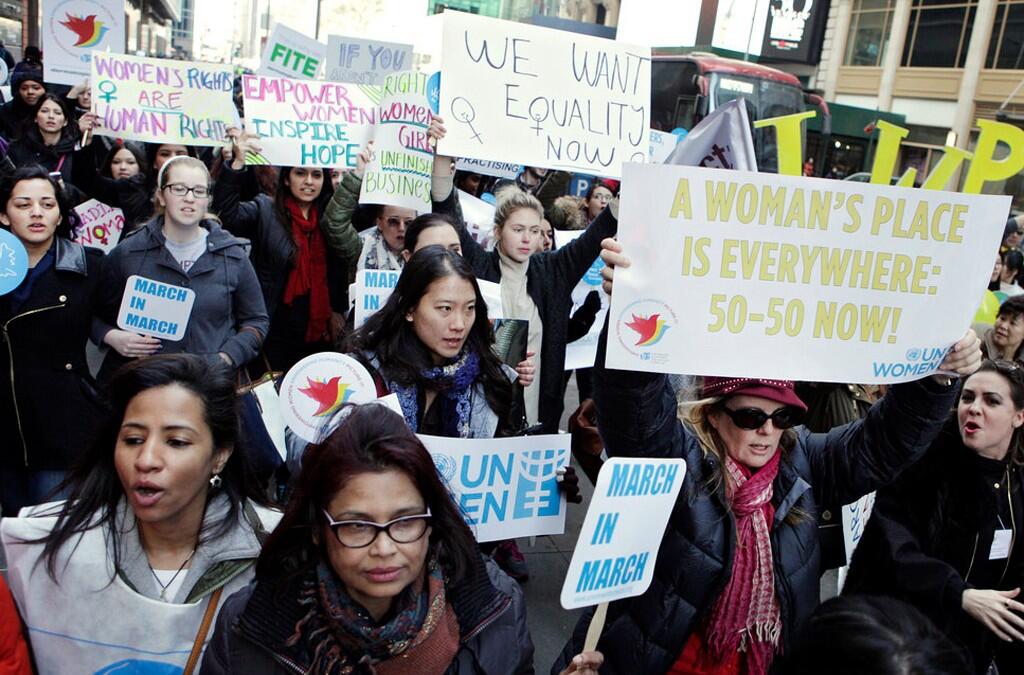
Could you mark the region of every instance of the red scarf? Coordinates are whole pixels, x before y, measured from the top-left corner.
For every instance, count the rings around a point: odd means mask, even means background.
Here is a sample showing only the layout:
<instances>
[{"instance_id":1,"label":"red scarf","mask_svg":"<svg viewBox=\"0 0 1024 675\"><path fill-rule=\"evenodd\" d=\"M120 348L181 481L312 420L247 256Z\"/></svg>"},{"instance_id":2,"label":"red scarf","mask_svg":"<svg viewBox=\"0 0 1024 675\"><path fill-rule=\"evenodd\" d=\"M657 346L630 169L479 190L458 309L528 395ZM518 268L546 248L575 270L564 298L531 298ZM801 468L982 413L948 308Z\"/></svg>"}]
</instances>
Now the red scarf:
<instances>
[{"instance_id":1,"label":"red scarf","mask_svg":"<svg viewBox=\"0 0 1024 675\"><path fill-rule=\"evenodd\" d=\"M714 604L707 626L706 636L711 655L717 661L724 661L738 651L746 652L747 672L751 675L763 675L768 672L779 643L781 632L781 615L774 585L773 557L769 532L775 511L772 503L773 483L779 468L781 450L777 450L769 462L755 474L729 458L725 459L726 478L736 523L736 543L732 569L728 584Z\"/></svg>"},{"instance_id":2,"label":"red scarf","mask_svg":"<svg viewBox=\"0 0 1024 675\"><path fill-rule=\"evenodd\" d=\"M285 200L285 204L291 217L292 237L296 247L293 264L285 289L284 302L290 306L296 298L309 294L310 298L310 308L305 341L310 344L324 339L331 316L331 309L327 284L327 251L324 238L318 227L318 212L315 206L310 205L308 217L304 216L296 200L289 196Z\"/></svg>"}]
</instances>

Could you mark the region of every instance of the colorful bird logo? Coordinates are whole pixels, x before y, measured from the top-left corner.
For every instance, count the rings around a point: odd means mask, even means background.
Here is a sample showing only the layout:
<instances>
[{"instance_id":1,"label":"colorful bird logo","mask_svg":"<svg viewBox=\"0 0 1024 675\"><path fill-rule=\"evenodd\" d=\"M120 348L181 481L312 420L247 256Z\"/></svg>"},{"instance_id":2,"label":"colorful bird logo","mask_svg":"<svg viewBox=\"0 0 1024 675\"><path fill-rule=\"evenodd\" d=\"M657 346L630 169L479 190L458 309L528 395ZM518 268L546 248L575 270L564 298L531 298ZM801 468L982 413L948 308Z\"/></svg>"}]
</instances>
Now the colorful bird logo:
<instances>
[{"instance_id":1,"label":"colorful bird logo","mask_svg":"<svg viewBox=\"0 0 1024 675\"><path fill-rule=\"evenodd\" d=\"M97 20L96 15L89 15L83 18L66 12L66 19L58 22L77 35L77 40L73 46L87 48L94 47L100 43L109 28L101 21Z\"/></svg>"},{"instance_id":2,"label":"colorful bird logo","mask_svg":"<svg viewBox=\"0 0 1024 675\"><path fill-rule=\"evenodd\" d=\"M351 396L355 391L347 384L342 382L340 376L336 376L325 382L317 379L307 378L307 388L300 388L299 391L320 404L318 410L314 413L314 417L323 417L331 414L340 408Z\"/></svg>"},{"instance_id":3,"label":"colorful bird logo","mask_svg":"<svg viewBox=\"0 0 1024 675\"><path fill-rule=\"evenodd\" d=\"M635 346L642 347L652 346L660 340L671 326L661 319L660 314L656 313L648 317L632 315L632 320L625 325L638 334L640 339L635 344Z\"/></svg>"}]
</instances>

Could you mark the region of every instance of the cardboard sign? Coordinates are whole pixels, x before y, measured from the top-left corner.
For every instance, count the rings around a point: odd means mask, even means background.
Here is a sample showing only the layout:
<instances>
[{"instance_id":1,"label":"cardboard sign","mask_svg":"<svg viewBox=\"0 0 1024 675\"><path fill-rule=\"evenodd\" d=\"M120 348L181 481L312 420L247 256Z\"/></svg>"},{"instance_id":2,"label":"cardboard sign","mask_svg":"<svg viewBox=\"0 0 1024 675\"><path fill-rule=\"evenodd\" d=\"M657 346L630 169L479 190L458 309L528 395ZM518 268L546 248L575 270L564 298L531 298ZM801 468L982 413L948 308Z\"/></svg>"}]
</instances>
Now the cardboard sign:
<instances>
[{"instance_id":1,"label":"cardboard sign","mask_svg":"<svg viewBox=\"0 0 1024 675\"><path fill-rule=\"evenodd\" d=\"M650 147L649 154L650 162L658 164L664 163L675 148L680 138L674 134L653 129L649 130L649 141Z\"/></svg>"},{"instance_id":2,"label":"cardboard sign","mask_svg":"<svg viewBox=\"0 0 1024 675\"><path fill-rule=\"evenodd\" d=\"M113 207L94 199L90 199L74 208L81 221L74 231L73 237L76 242L102 250L105 254L110 252L119 242L124 226L124 216L121 209Z\"/></svg>"},{"instance_id":3,"label":"cardboard sign","mask_svg":"<svg viewBox=\"0 0 1024 675\"><path fill-rule=\"evenodd\" d=\"M614 41L525 24L492 19L461 12L443 13L442 79L439 114L446 119L447 136L439 143L439 154L477 159L509 161L528 165L620 177L623 162L647 160L649 150L648 133L650 125L650 48L631 47Z\"/></svg>"},{"instance_id":4,"label":"cardboard sign","mask_svg":"<svg viewBox=\"0 0 1024 675\"><path fill-rule=\"evenodd\" d=\"M566 345L565 371L569 371L581 368L593 367L596 359L598 340L610 302L608 295L602 289L601 270L606 266L599 256L573 289L572 294L573 305L570 310L570 316L576 313L584 303L591 292L597 292L600 299L601 307L588 334ZM579 238L586 230L559 230L554 232L555 241L559 248L563 247Z\"/></svg>"},{"instance_id":5,"label":"cardboard sign","mask_svg":"<svg viewBox=\"0 0 1024 675\"><path fill-rule=\"evenodd\" d=\"M459 189L458 197L466 227L472 238L486 250L491 250L495 244L494 229L494 223L495 205L473 196Z\"/></svg>"},{"instance_id":6,"label":"cardboard sign","mask_svg":"<svg viewBox=\"0 0 1024 675\"><path fill-rule=\"evenodd\" d=\"M471 172L504 179L514 179L522 172L522 165L511 163L495 161L488 161L462 158L458 158L456 164L457 170Z\"/></svg>"},{"instance_id":7,"label":"cardboard sign","mask_svg":"<svg viewBox=\"0 0 1024 675\"><path fill-rule=\"evenodd\" d=\"M121 329L156 338L172 341L179 341L184 338L196 295L194 290L150 279L137 275L132 275L127 278L116 325Z\"/></svg>"},{"instance_id":8,"label":"cardboard sign","mask_svg":"<svg viewBox=\"0 0 1024 675\"><path fill-rule=\"evenodd\" d=\"M237 113L232 98L233 73L230 66L109 54L93 52L91 73L92 109L100 118L96 133L130 140L198 146L219 146L225 141L227 127L236 125Z\"/></svg>"},{"instance_id":9,"label":"cardboard sign","mask_svg":"<svg viewBox=\"0 0 1024 675\"><path fill-rule=\"evenodd\" d=\"M355 328L361 327L371 315L383 307L392 293L399 279L400 271L374 270L365 269L357 271L354 296L355 300L354 323Z\"/></svg>"},{"instance_id":10,"label":"cardboard sign","mask_svg":"<svg viewBox=\"0 0 1024 675\"><path fill-rule=\"evenodd\" d=\"M316 79L325 58L327 48L324 44L282 24L277 23L265 45L261 59L259 72L264 75L304 79Z\"/></svg>"},{"instance_id":11,"label":"cardboard sign","mask_svg":"<svg viewBox=\"0 0 1024 675\"><path fill-rule=\"evenodd\" d=\"M364 39L346 36L329 35L326 54L326 80L373 85L383 85L386 75L411 70L413 66L413 45Z\"/></svg>"},{"instance_id":12,"label":"cardboard sign","mask_svg":"<svg viewBox=\"0 0 1024 675\"><path fill-rule=\"evenodd\" d=\"M856 547L863 535L868 521L872 512L875 501L875 493L873 492L862 497L854 503L844 506L842 510L842 522L847 565L849 564Z\"/></svg>"},{"instance_id":13,"label":"cardboard sign","mask_svg":"<svg viewBox=\"0 0 1024 675\"><path fill-rule=\"evenodd\" d=\"M569 435L563 434L488 439L467 439L438 437L420 434L419 437L433 457L438 469L479 542L497 541L511 538L563 533L566 503L555 479L557 469L568 464L570 458Z\"/></svg>"},{"instance_id":14,"label":"cardboard sign","mask_svg":"<svg viewBox=\"0 0 1024 675\"><path fill-rule=\"evenodd\" d=\"M680 166L631 164L626 167L618 237L632 264L616 272L608 344L607 367L627 370L835 382L890 383L915 380L936 372L947 350L968 328L992 271L991 254L999 247L1011 197L972 195L809 178Z\"/></svg>"},{"instance_id":15,"label":"cardboard sign","mask_svg":"<svg viewBox=\"0 0 1024 675\"><path fill-rule=\"evenodd\" d=\"M16 289L26 277L28 272L28 256L25 248L21 241L7 229L0 228L0 295L4 295Z\"/></svg>"},{"instance_id":16,"label":"cardboard sign","mask_svg":"<svg viewBox=\"0 0 1024 675\"><path fill-rule=\"evenodd\" d=\"M334 352L323 352L308 356L294 365L283 378L280 390L281 411L285 422L297 436L309 442L318 442L334 414L344 403L368 403L377 399L374 380L366 368L352 357Z\"/></svg>"},{"instance_id":17,"label":"cardboard sign","mask_svg":"<svg viewBox=\"0 0 1024 675\"><path fill-rule=\"evenodd\" d=\"M374 134L374 157L366 168L362 182L359 202L363 204L381 204L407 208L421 213L431 211L431 178L434 154L427 133L431 118L431 111L426 95L427 75L409 72L389 75L385 78L378 122Z\"/></svg>"},{"instance_id":18,"label":"cardboard sign","mask_svg":"<svg viewBox=\"0 0 1024 675\"><path fill-rule=\"evenodd\" d=\"M125 6L123 0L43 0L41 29L42 47L46 57L43 64L45 81L49 83L77 85L90 77L91 52L123 53L125 42Z\"/></svg>"},{"instance_id":19,"label":"cardboard sign","mask_svg":"<svg viewBox=\"0 0 1024 675\"><path fill-rule=\"evenodd\" d=\"M355 168L358 151L369 139L377 119L379 92L355 85L252 75L246 75L242 78L247 129L259 136L260 153L247 153L246 164L263 165L347 168Z\"/></svg>"},{"instance_id":20,"label":"cardboard sign","mask_svg":"<svg viewBox=\"0 0 1024 675\"><path fill-rule=\"evenodd\" d=\"M655 564L662 538L685 476L686 466L683 459L638 459L612 458L603 464L573 555L561 593L561 605L566 609L573 609L640 595L646 591L653 578Z\"/></svg>"}]
</instances>

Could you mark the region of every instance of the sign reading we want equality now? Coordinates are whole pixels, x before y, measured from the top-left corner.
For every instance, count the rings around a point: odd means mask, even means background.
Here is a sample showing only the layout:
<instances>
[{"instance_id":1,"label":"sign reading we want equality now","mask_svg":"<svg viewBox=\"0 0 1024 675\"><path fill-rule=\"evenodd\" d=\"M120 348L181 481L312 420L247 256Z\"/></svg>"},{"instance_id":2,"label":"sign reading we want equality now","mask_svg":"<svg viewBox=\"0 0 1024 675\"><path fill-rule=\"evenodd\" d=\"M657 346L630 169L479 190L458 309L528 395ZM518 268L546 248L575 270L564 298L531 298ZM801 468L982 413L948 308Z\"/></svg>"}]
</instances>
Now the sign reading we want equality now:
<instances>
[{"instance_id":1,"label":"sign reading we want equality now","mask_svg":"<svg viewBox=\"0 0 1024 675\"><path fill-rule=\"evenodd\" d=\"M628 164L625 169L618 235L632 266L615 272L606 363L611 368L659 372L845 382L888 383L913 380L935 372L947 350L969 326L990 278L992 255L997 251L1010 204L1009 196L988 196L686 166Z\"/></svg>"},{"instance_id":2,"label":"sign reading we want equality now","mask_svg":"<svg viewBox=\"0 0 1024 675\"><path fill-rule=\"evenodd\" d=\"M139 57L93 52L91 78L93 110L100 118L96 133L131 140L199 146L216 146L225 143L227 127L237 125L237 113L232 100L232 72L230 66Z\"/></svg>"},{"instance_id":3,"label":"sign reading we want equality now","mask_svg":"<svg viewBox=\"0 0 1024 675\"><path fill-rule=\"evenodd\" d=\"M247 154L246 163L285 166L355 168L358 151L370 137L377 118L379 91L371 87L330 82L250 75L245 75L242 80L247 130L258 135L261 152Z\"/></svg>"},{"instance_id":4,"label":"sign reading we want equality now","mask_svg":"<svg viewBox=\"0 0 1024 675\"><path fill-rule=\"evenodd\" d=\"M439 154L485 160L494 160L619 177L623 162L646 162L649 153L651 50L604 39L457 12L447 12L443 15L442 76L439 113L446 121L447 135L439 144Z\"/></svg>"}]
</instances>

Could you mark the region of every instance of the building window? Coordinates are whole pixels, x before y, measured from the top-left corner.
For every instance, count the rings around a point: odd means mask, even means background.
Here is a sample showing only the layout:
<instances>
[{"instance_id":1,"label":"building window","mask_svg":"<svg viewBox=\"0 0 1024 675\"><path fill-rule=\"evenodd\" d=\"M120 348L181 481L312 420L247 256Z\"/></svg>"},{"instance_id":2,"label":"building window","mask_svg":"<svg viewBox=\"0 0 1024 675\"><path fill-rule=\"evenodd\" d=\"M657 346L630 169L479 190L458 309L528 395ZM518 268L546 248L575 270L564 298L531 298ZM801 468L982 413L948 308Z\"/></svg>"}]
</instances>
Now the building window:
<instances>
[{"instance_id":1,"label":"building window","mask_svg":"<svg viewBox=\"0 0 1024 675\"><path fill-rule=\"evenodd\" d=\"M903 66L917 67L962 68L966 59L973 22L977 8L977 0L914 0L909 20L908 30L901 62Z\"/></svg>"},{"instance_id":2,"label":"building window","mask_svg":"<svg viewBox=\"0 0 1024 675\"><path fill-rule=\"evenodd\" d=\"M1024 0L1000 0L997 6L996 15L986 63L987 68L1024 70Z\"/></svg>"},{"instance_id":3,"label":"building window","mask_svg":"<svg viewBox=\"0 0 1024 675\"><path fill-rule=\"evenodd\" d=\"M880 66L889 40L895 0L855 0L852 12L849 37L843 65L860 66Z\"/></svg>"}]
</instances>

